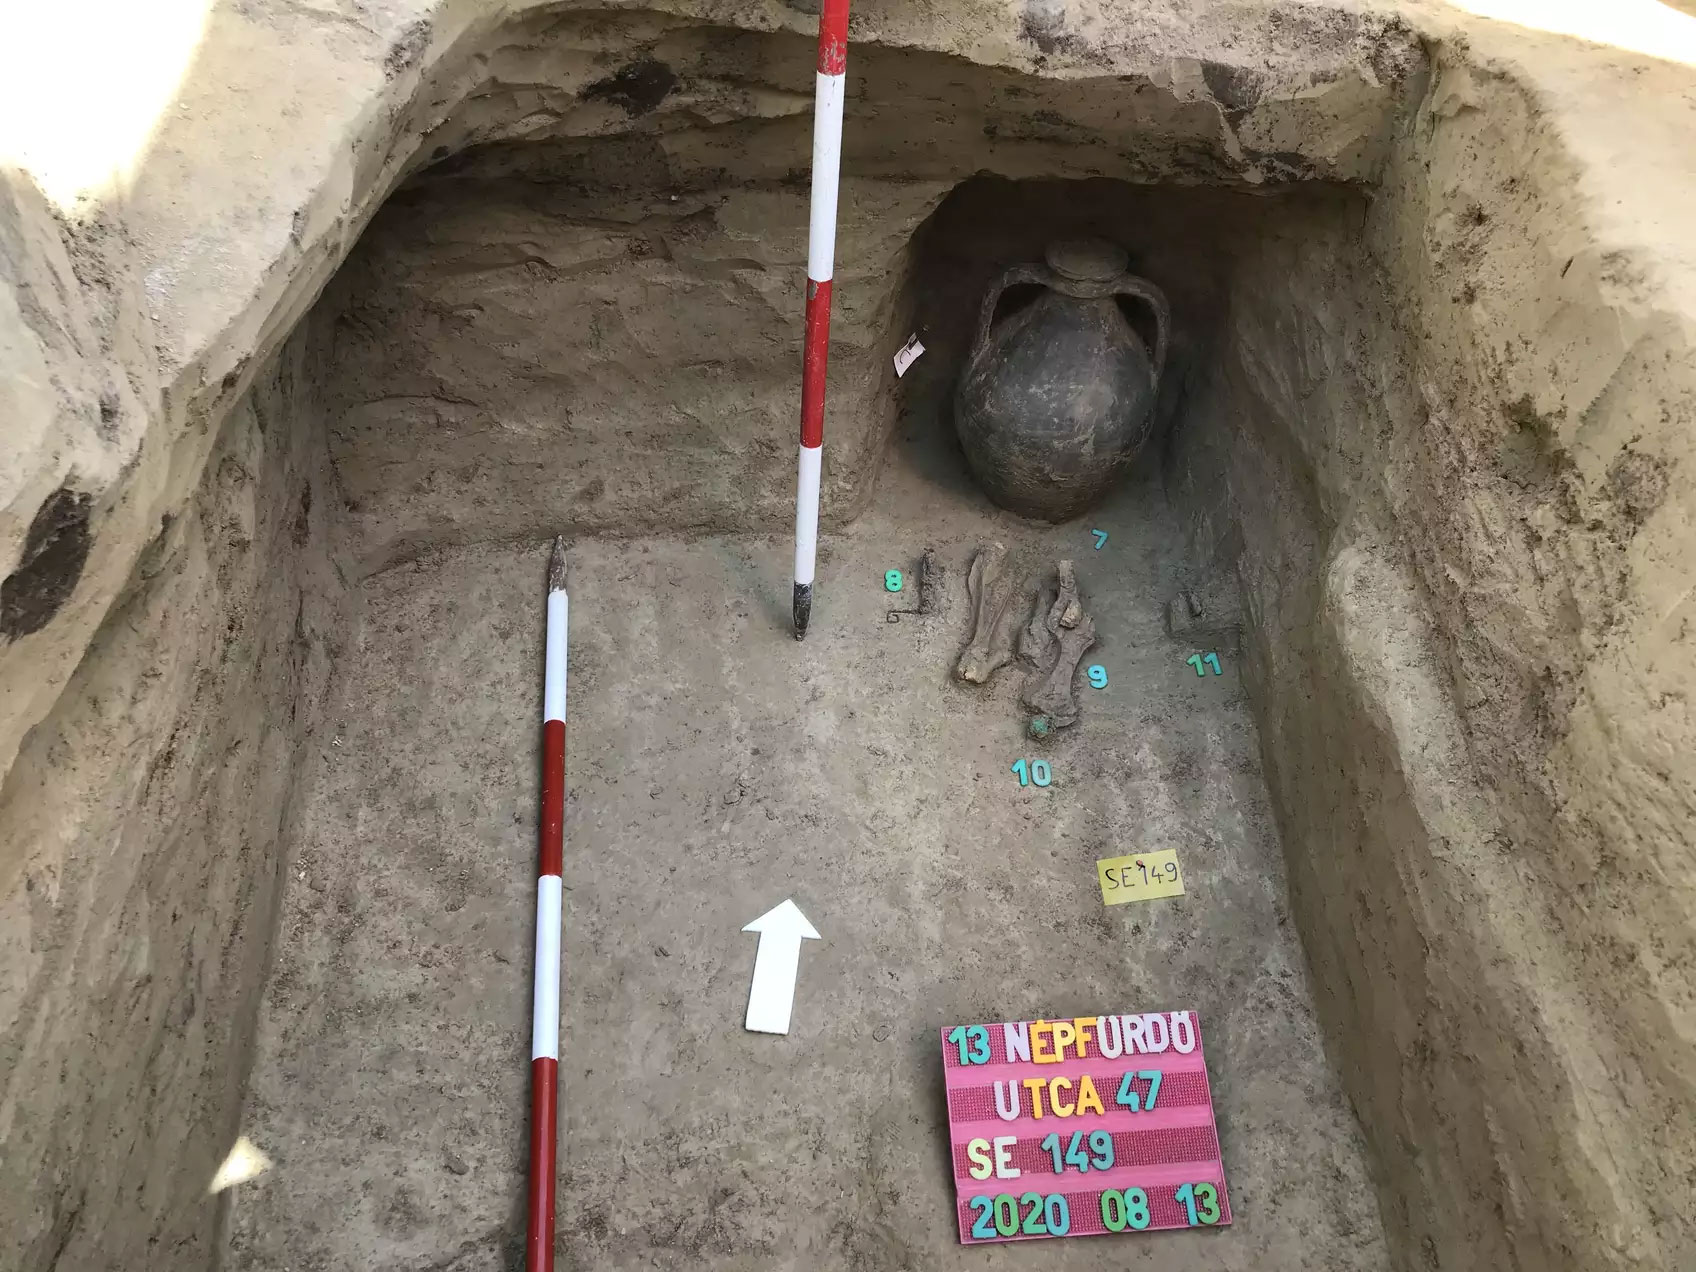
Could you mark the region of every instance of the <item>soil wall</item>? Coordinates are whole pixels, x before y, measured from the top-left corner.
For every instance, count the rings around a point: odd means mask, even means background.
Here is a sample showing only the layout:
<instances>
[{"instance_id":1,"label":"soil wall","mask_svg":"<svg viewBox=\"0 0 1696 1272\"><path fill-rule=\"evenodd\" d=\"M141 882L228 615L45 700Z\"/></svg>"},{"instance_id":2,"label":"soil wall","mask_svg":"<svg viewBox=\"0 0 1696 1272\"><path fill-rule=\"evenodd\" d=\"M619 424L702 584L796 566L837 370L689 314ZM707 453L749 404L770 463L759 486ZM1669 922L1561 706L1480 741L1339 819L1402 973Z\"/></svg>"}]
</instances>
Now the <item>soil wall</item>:
<instances>
[{"instance_id":1,"label":"soil wall","mask_svg":"<svg viewBox=\"0 0 1696 1272\"><path fill-rule=\"evenodd\" d=\"M1505 70L1443 60L1368 216L1270 238L1235 279L1220 369L1171 455L1198 558L1236 571L1244 593L1250 673L1297 906L1334 1052L1377 1158L1387 1232L1406 1266L1454 1268L1675 1268L1696 1262L1696 1235L1684 1207L1696 1134L1696 1081L1688 1053L1696 785L1678 750L1693 680L1685 570L1693 504L1691 322L1675 309L1681 271L1585 237L1587 182Z\"/></svg>"},{"instance_id":2,"label":"soil wall","mask_svg":"<svg viewBox=\"0 0 1696 1272\"><path fill-rule=\"evenodd\" d=\"M430 545L537 534L538 527L630 535L661 528L783 528L791 516L811 141L812 49L804 39L700 23L657 12L564 12L527 17L495 42L480 83L425 138L438 163L406 183L376 217L329 292L338 320L331 448L349 494L362 562L379 567ZM895 418L892 354L909 332L903 300L912 234L951 187L978 170L1009 177L1098 177L1254 189L1298 181L1357 180L1383 159L1402 80L1419 61L1405 31L1371 24L1334 34L1371 64L1370 80L1198 68L1183 82L1129 82L1093 63L1062 79L973 63L923 48L857 47L850 77L836 248L823 499L825 523L855 515L868 495ZM1229 101L1238 132L1220 133L1222 102Z\"/></svg>"},{"instance_id":3,"label":"soil wall","mask_svg":"<svg viewBox=\"0 0 1696 1272\"><path fill-rule=\"evenodd\" d=\"M191 502L164 520L50 718L27 737L0 796L0 1226L6 1235L0 1268L202 1268L216 1261L218 1199L206 1187L234 1140L286 853L295 767L302 748L323 743L313 732L342 627L345 592L329 549L339 498L328 463L307 335L287 344L210 437L204 476Z\"/></svg>"},{"instance_id":4,"label":"soil wall","mask_svg":"<svg viewBox=\"0 0 1696 1272\"><path fill-rule=\"evenodd\" d=\"M332 290L337 307L331 445L365 563L380 566L436 544L535 536L540 528L630 535L661 528L777 528L793 517L799 329L795 279L805 276L806 189L772 182L678 189L663 164L643 166L647 145L602 140L576 149L602 176L587 183L556 151L521 175L448 177L411 184L382 211ZM893 422L894 311L911 232L941 193L935 182L846 181L829 376L829 453L823 497L833 518L853 514L868 493Z\"/></svg>"}]
</instances>

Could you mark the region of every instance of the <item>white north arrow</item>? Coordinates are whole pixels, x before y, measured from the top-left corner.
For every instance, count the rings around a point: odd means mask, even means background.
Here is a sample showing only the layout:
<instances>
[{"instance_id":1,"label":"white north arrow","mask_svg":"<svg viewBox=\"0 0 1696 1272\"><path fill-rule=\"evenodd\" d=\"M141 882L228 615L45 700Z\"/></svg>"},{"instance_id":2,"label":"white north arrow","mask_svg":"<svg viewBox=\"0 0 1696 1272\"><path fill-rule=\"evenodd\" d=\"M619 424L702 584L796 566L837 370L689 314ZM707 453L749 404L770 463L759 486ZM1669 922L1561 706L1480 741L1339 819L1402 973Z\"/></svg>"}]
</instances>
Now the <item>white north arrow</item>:
<instances>
[{"instance_id":1,"label":"white north arrow","mask_svg":"<svg viewBox=\"0 0 1696 1272\"><path fill-rule=\"evenodd\" d=\"M779 1034L788 1034L796 985L802 939L820 939L820 935L792 900L786 900L743 927L743 932L758 932L759 936L745 1025L746 1030Z\"/></svg>"}]
</instances>

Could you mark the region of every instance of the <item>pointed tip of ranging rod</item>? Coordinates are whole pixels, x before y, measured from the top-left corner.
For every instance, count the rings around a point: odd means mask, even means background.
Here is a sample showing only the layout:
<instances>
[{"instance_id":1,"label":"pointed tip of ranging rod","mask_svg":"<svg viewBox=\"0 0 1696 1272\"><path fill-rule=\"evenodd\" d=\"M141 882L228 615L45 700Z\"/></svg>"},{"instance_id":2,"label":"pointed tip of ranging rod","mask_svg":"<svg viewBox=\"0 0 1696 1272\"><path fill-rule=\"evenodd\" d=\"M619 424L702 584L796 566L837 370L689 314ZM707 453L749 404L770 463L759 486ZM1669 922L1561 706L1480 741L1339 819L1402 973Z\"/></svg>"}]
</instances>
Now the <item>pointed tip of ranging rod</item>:
<instances>
[{"instance_id":1,"label":"pointed tip of ranging rod","mask_svg":"<svg viewBox=\"0 0 1696 1272\"><path fill-rule=\"evenodd\" d=\"M812 586L808 584L794 584L792 615L795 639L801 642L805 637L810 619L812 597Z\"/></svg>"},{"instance_id":2,"label":"pointed tip of ranging rod","mask_svg":"<svg viewBox=\"0 0 1696 1272\"><path fill-rule=\"evenodd\" d=\"M549 565L549 591L566 591L568 587L568 560L564 536L557 536L553 542Z\"/></svg>"}]
</instances>

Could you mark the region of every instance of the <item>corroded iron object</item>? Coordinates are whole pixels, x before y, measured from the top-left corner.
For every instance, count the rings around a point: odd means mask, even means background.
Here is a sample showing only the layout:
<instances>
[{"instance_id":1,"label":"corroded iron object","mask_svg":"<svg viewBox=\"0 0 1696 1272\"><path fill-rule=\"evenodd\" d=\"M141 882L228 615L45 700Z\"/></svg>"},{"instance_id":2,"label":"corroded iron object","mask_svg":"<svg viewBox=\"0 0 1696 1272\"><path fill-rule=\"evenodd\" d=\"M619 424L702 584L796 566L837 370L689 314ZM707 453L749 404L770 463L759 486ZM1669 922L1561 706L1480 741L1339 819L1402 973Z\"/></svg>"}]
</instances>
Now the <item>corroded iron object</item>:
<instances>
[{"instance_id":1,"label":"corroded iron object","mask_svg":"<svg viewBox=\"0 0 1696 1272\"><path fill-rule=\"evenodd\" d=\"M1128 257L1122 248L1099 239L1054 243L1046 252L1046 264L1019 264L1006 271L985 295L974 342L956 393L954 422L968 462L980 485L995 503L1024 516L1059 523L1081 514L1105 494L1135 458L1148 436L1171 323L1167 303L1159 288L1125 272ZM1156 335L1152 353L1129 323L1115 298L1134 297L1152 309ZM1007 287L1038 283L1045 289L1031 302L996 324L996 308Z\"/></svg>"}]
</instances>

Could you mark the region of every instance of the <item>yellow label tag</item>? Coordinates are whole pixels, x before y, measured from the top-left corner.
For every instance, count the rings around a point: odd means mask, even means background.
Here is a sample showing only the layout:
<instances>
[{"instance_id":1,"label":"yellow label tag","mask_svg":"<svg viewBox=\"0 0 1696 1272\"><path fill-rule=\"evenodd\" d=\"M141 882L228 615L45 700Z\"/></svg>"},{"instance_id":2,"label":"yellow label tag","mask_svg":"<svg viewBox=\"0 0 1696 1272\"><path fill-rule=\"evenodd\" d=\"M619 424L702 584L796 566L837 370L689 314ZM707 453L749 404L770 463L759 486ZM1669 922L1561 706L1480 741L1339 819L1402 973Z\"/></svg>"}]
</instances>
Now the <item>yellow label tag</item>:
<instances>
[{"instance_id":1,"label":"yellow label tag","mask_svg":"<svg viewBox=\"0 0 1696 1272\"><path fill-rule=\"evenodd\" d=\"M1175 850L1169 849L1097 860L1097 869L1104 904L1111 905L1183 895L1185 889Z\"/></svg>"}]
</instances>

